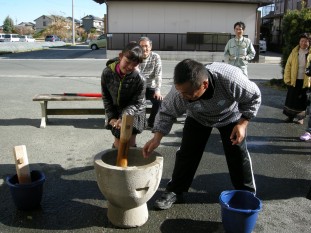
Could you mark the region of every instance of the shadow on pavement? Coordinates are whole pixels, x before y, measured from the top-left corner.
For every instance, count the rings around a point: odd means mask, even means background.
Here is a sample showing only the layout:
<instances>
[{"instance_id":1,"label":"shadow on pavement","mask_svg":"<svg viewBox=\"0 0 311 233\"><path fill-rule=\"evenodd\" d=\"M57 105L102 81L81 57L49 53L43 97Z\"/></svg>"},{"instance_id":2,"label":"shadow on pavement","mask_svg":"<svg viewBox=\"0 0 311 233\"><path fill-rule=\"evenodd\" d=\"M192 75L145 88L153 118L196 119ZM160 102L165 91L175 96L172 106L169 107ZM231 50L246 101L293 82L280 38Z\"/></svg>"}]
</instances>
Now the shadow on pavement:
<instances>
[{"instance_id":1,"label":"shadow on pavement","mask_svg":"<svg viewBox=\"0 0 311 233\"><path fill-rule=\"evenodd\" d=\"M49 118L49 122L48 122L46 127L61 126L73 126L74 128L89 129L104 129L104 119L102 118L90 118L78 119L73 117L72 119L66 118ZM32 126L38 128L40 128L41 119L17 118L13 119L0 119L0 126Z\"/></svg>"},{"instance_id":2,"label":"shadow on pavement","mask_svg":"<svg viewBox=\"0 0 311 233\"><path fill-rule=\"evenodd\" d=\"M162 233L170 233L174 232L185 233L193 232L198 233L207 233L205 232L212 233L222 233L224 232L223 228L222 223L209 221L203 221L187 219L166 219L162 224L160 228Z\"/></svg>"},{"instance_id":3,"label":"shadow on pavement","mask_svg":"<svg viewBox=\"0 0 311 233\"><path fill-rule=\"evenodd\" d=\"M60 165L54 164L44 164L40 163L31 165L31 169L43 171L46 177L46 181L44 185L42 204L42 208L34 211L20 211L15 208L8 186L4 184L0 186L0 200L1 204L0 209L1 214L0 221L3 225L11 226L14 233L14 228L26 228L56 230L70 230L96 226L108 228L114 228L106 217L107 213L106 200L99 190L96 180L94 166L89 166L70 169L63 169ZM262 175L256 175L256 179L259 192L257 196L263 200L287 199L297 197L305 197L311 181L302 179L274 178ZM187 204L200 203L198 204L211 203L218 203L218 197L221 192L230 188L231 184L227 173L212 173L214 174L199 175L194 179L191 192L185 194L185 200ZM205 232L202 230L211 229L207 232L217 232L221 227L221 223L205 221L199 221L188 219L166 219L161 226L161 232ZM0 177L5 180L6 177L15 173L15 165L7 164L2 164L0 167ZM154 211L152 206L154 201L162 192L158 191L148 203L148 207L150 211ZM164 189L168 179L162 179L159 190ZM160 214L166 213L155 211Z\"/></svg>"}]
</instances>

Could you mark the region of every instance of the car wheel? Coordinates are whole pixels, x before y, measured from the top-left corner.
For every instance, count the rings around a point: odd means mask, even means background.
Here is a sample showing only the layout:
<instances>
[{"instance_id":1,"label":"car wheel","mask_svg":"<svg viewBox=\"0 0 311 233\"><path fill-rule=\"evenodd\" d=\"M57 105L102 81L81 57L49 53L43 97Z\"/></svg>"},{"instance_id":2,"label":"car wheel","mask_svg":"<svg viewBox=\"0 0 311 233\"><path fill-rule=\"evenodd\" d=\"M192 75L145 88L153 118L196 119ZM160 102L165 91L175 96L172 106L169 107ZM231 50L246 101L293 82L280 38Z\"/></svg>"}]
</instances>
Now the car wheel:
<instances>
[{"instance_id":1,"label":"car wheel","mask_svg":"<svg viewBox=\"0 0 311 233\"><path fill-rule=\"evenodd\" d=\"M92 50L97 50L98 49L97 45L93 44L91 47Z\"/></svg>"}]
</instances>

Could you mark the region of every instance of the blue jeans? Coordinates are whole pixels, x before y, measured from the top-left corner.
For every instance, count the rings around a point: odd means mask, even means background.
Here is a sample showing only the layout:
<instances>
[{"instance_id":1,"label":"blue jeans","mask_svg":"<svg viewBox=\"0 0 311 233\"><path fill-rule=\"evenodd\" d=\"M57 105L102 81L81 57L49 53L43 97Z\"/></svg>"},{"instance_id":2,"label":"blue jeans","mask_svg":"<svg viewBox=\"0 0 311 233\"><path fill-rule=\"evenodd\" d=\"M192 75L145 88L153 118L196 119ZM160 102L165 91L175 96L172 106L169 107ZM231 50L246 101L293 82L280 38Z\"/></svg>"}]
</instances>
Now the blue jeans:
<instances>
[{"instance_id":1,"label":"blue jeans","mask_svg":"<svg viewBox=\"0 0 311 233\"><path fill-rule=\"evenodd\" d=\"M162 102L162 100L158 100L153 97L155 92L155 89L153 88L148 88L147 86L146 91L146 99L151 101L152 105L152 107L150 115L147 121L148 125L149 126L153 127L154 123L155 117L158 112Z\"/></svg>"},{"instance_id":2,"label":"blue jeans","mask_svg":"<svg viewBox=\"0 0 311 233\"><path fill-rule=\"evenodd\" d=\"M201 159L207 142L213 128L204 126L199 123L193 118L187 117L185 121L182 140L180 149L176 153L176 157L175 164L171 181L167 185L166 189L176 193L187 192L192 182ZM247 147L245 138L239 145L232 145L230 138L233 129L236 124L236 122L223 127L218 128L222 142L230 175L231 181L235 189L243 190L247 190L252 192L256 191L250 156Z\"/></svg>"}]
</instances>

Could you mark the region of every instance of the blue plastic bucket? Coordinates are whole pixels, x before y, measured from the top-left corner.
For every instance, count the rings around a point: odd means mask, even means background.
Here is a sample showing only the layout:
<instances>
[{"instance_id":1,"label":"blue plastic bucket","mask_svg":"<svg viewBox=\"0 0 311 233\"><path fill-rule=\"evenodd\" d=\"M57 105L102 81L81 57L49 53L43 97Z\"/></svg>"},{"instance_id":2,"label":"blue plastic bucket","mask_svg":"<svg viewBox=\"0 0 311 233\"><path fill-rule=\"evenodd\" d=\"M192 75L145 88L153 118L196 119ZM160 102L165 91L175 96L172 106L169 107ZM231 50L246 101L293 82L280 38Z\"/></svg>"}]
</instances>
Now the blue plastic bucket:
<instances>
[{"instance_id":1,"label":"blue plastic bucket","mask_svg":"<svg viewBox=\"0 0 311 233\"><path fill-rule=\"evenodd\" d=\"M258 215L262 208L262 204L261 200L256 197L252 192L241 190L232 190L230 191L223 191L220 196L219 199L221 207L222 222L225 230L228 233L251 233L255 226Z\"/></svg>"},{"instance_id":2,"label":"blue plastic bucket","mask_svg":"<svg viewBox=\"0 0 311 233\"><path fill-rule=\"evenodd\" d=\"M41 202L43 190L43 184L45 180L45 176L43 172L34 170L30 172L32 182L28 184L19 184L18 182L18 178L16 174L11 176L7 177L6 182L8 185L10 189L12 196L14 202L17 208L17 209L24 210L31 210L39 208Z\"/></svg>"}]
</instances>

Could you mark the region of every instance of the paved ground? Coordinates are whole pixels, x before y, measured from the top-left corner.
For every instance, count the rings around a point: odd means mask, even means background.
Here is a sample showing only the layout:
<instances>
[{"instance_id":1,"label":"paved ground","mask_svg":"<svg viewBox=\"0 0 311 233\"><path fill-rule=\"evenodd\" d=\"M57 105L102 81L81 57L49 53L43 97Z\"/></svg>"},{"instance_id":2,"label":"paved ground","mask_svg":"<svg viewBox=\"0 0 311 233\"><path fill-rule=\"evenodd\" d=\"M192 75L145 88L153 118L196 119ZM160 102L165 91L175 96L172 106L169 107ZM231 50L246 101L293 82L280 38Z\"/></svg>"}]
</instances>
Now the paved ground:
<instances>
[{"instance_id":1,"label":"paved ground","mask_svg":"<svg viewBox=\"0 0 311 233\"><path fill-rule=\"evenodd\" d=\"M110 132L103 129L104 123L100 117L92 116L52 116L46 129L40 129L40 105L31 101L34 95L41 92L54 93L66 86L79 89L82 85L88 91L98 92L98 78L73 78L61 79L53 77L38 78L2 77L0 88L2 99L0 103L0 135L1 141L0 154L1 158L0 171L0 232L116 232L148 232L152 233L223 232L218 197L223 190L232 189L217 129L213 131L190 191L185 196L186 203L175 205L167 211L157 211L153 209L153 202L161 193L170 178L174 162L174 157L182 135L182 118L177 122L158 150L164 156L164 170L159 190L148 203L149 218L146 224L141 227L133 229L119 229L110 224L107 218L107 202L98 189L94 173L93 160L94 155L111 147L112 139ZM300 142L298 137L307 125L287 124L283 122L282 108L285 96L285 91L272 89L264 85L264 80L255 79L263 94L263 102L257 118L253 120L248 129L249 148L252 158L259 198L263 201L263 209L259 216L254 232L258 233L311 232L311 202L306 196L311 186L311 142ZM4 183L7 176L15 173L15 168L12 149L17 145L26 145L31 168L44 171L46 178L41 210L26 212L16 210L8 186ZM138 146L142 146L152 136L150 131L144 131L138 138ZM163 87L169 88L169 78Z\"/></svg>"}]
</instances>

